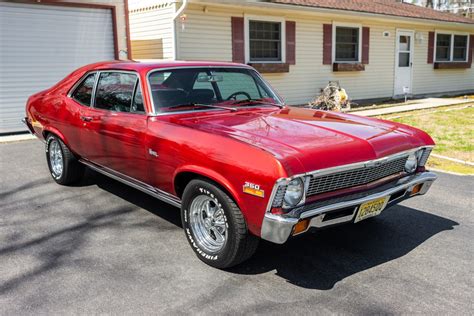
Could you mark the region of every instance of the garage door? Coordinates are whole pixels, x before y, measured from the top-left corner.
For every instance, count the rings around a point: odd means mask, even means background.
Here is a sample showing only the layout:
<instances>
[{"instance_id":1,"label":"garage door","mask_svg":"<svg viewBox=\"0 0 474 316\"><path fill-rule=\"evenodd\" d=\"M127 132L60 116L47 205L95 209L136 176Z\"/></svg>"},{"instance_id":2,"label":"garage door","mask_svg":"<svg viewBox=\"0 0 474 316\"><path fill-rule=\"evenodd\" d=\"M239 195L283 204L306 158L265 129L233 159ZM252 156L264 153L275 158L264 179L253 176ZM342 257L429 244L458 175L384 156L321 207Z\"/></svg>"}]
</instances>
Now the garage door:
<instances>
[{"instance_id":1,"label":"garage door","mask_svg":"<svg viewBox=\"0 0 474 316\"><path fill-rule=\"evenodd\" d=\"M67 7L52 5L45 5L0 3L0 134L25 131L20 121L24 114L25 103L30 95L50 87L63 78L73 70L83 65L98 61L114 59L114 43L111 10Z\"/></svg>"}]
</instances>

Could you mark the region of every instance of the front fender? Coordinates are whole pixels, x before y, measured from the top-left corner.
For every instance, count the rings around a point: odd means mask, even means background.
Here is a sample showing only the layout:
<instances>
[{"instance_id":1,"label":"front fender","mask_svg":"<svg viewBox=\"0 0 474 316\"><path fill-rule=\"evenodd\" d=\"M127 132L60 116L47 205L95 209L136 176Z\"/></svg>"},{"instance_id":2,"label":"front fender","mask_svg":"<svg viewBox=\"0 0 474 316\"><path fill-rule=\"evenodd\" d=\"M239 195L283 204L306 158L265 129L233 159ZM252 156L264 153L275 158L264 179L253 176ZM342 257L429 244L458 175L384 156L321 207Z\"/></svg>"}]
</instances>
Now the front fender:
<instances>
[{"instance_id":1,"label":"front fender","mask_svg":"<svg viewBox=\"0 0 474 316\"><path fill-rule=\"evenodd\" d=\"M173 176L173 188L176 187L175 181L178 175L182 173L189 172L197 174L210 179L214 181L223 187L231 196L240 208L242 204L242 201L240 197L236 188L223 176L217 172L213 170L204 167L193 165L188 165L180 167L176 170Z\"/></svg>"}]
</instances>

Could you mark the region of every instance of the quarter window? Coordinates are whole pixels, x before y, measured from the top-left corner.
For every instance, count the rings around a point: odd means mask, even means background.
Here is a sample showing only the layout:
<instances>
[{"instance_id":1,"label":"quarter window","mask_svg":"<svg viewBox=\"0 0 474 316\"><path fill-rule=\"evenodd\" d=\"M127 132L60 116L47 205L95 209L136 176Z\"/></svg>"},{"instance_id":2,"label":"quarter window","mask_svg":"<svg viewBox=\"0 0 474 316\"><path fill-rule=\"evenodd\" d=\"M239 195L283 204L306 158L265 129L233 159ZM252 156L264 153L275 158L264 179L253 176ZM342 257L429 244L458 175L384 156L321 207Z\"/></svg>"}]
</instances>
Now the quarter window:
<instances>
[{"instance_id":1,"label":"quarter window","mask_svg":"<svg viewBox=\"0 0 474 316\"><path fill-rule=\"evenodd\" d=\"M249 21L249 35L250 61L272 61L277 62L282 61L282 22L256 21Z\"/></svg>"},{"instance_id":2,"label":"quarter window","mask_svg":"<svg viewBox=\"0 0 474 316\"><path fill-rule=\"evenodd\" d=\"M94 87L96 75L95 73L87 76L79 85L75 90L72 95L72 98L81 104L85 106L90 106L91 104L92 96L92 92Z\"/></svg>"},{"instance_id":3,"label":"quarter window","mask_svg":"<svg viewBox=\"0 0 474 316\"><path fill-rule=\"evenodd\" d=\"M467 62L468 42L468 35L443 34L439 33L436 36L436 62L451 62L453 61L458 62Z\"/></svg>"},{"instance_id":4,"label":"quarter window","mask_svg":"<svg viewBox=\"0 0 474 316\"><path fill-rule=\"evenodd\" d=\"M137 76L133 74L114 72L105 72L100 74L96 92L95 105L96 108L119 112L130 112L131 108L133 94L137 80Z\"/></svg>"},{"instance_id":5,"label":"quarter window","mask_svg":"<svg viewBox=\"0 0 474 316\"><path fill-rule=\"evenodd\" d=\"M337 26L335 29L335 62L358 62L360 54L360 28L349 27L345 27Z\"/></svg>"}]
</instances>

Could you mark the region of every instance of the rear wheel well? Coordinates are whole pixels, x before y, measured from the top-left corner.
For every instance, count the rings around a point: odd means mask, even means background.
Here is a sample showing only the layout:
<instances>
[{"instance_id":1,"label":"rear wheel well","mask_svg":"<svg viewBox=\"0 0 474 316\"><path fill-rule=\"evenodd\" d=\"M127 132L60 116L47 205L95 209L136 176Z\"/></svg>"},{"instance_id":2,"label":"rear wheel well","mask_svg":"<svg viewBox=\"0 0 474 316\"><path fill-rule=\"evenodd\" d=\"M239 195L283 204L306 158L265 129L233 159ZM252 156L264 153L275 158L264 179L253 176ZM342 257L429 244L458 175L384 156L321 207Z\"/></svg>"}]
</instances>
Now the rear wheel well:
<instances>
[{"instance_id":1,"label":"rear wheel well","mask_svg":"<svg viewBox=\"0 0 474 316\"><path fill-rule=\"evenodd\" d=\"M43 131L43 136L45 141L47 139L48 135L53 134L54 135L52 132L48 131Z\"/></svg>"},{"instance_id":2,"label":"rear wheel well","mask_svg":"<svg viewBox=\"0 0 474 316\"><path fill-rule=\"evenodd\" d=\"M71 150L68 145L62 137L61 137L56 133L54 131L44 130L42 133L42 134L44 138L45 143L47 139L47 138L51 135L56 137L62 141L65 145L70 150L72 155L77 159L80 159L80 156Z\"/></svg>"}]
</instances>

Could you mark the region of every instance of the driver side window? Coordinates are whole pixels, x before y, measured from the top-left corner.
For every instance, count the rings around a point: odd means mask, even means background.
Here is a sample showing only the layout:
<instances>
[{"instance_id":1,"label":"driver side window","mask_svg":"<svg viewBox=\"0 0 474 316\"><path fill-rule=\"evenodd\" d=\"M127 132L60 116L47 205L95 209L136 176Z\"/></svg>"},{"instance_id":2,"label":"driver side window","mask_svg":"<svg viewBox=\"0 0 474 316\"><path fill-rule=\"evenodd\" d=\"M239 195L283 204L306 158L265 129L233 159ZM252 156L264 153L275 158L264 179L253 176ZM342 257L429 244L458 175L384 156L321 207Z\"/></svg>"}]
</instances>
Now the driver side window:
<instances>
[{"instance_id":1,"label":"driver side window","mask_svg":"<svg viewBox=\"0 0 474 316\"><path fill-rule=\"evenodd\" d=\"M215 73L218 75L223 75L224 80L217 82L218 87L224 101L231 96L240 92L247 92L244 94L240 94L236 95L237 99L247 99L246 94L250 96L251 99L258 99L262 97L254 80L252 77L244 73L238 73L236 72L232 73Z\"/></svg>"},{"instance_id":2,"label":"driver side window","mask_svg":"<svg viewBox=\"0 0 474 316\"><path fill-rule=\"evenodd\" d=\"M95 102L94 107L111 111L120 112L131 112L132 99L137 79L136 75L128 73L112 72L102 72L100 75L97 87Z\"/></svg>"}]
</instances>

